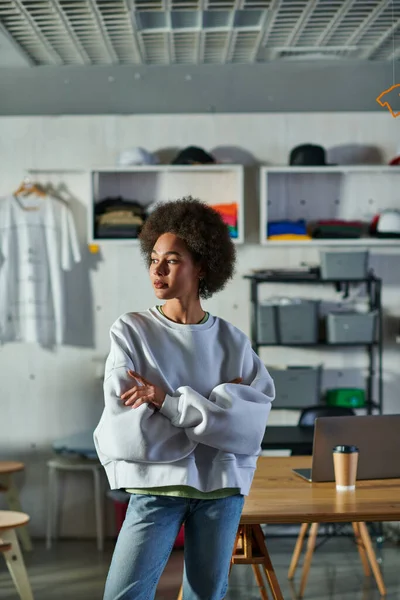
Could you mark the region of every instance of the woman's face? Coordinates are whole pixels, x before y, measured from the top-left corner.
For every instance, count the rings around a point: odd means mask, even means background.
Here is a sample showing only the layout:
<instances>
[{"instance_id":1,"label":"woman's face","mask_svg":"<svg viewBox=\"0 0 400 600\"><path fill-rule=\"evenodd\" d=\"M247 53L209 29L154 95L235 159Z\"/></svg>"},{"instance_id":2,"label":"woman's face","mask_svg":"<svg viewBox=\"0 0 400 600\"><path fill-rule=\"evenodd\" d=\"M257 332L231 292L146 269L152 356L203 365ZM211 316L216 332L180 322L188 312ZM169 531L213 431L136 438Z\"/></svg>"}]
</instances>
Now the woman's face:
<instances>
[{"instance_id":1,"label":"woman's face","mask_svg":"<svg viewBox=\"0 0 400 600\"><path fill-rule=\"evenodd\" d=\"M165 300L176 298L188 298L192 297L197 298L199 285L199 277L201 273L200 265L196 265L184 241L172 233L165 233L159 237L154 247L151 255L150 276L153 287L157 298Z\"/></svg>"}]
</instances>

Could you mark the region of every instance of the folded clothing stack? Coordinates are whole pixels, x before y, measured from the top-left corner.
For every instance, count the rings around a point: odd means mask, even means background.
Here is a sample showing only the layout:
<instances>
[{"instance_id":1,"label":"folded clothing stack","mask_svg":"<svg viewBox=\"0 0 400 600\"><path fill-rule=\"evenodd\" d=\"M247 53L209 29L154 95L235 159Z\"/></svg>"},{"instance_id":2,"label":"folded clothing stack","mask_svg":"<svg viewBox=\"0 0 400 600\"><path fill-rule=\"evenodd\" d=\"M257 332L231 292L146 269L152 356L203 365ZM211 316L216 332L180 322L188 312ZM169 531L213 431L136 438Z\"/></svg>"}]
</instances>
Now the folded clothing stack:
<instances>
[{"instance_id":1,"label":"folded clothing stack","mask_svg":"<svg viewBox=\"0 0 400 600\"><path fill-rule=\"evenodd\" d=\"M237 203L231 203L229 204L217 204L212 206L221 216L223 220L228 226L231 238L238 238L238 208Z\"/></svg>"},{"instance_id":2,"label":"folded clothing stack","mask_svg":"<svg viewBox=\"0 0 400 600\"><path fill-rule=\"evenodd\" d=\"M142 226L146 217L145 208L136 201L123 199L122 197L109 197L96 204L95 211L95 229L94 234L97 239L127 239L138 238Z\"/></svg>"},{"instance_id":3,"label":"folded clothing stack","mask_svg":"<svg viewBox=\"0 0 400 600\"><path fill-rule=\"evenodd\" d=\"M307 232L307 226L305 221L301 219L296 221L287 220L275 221L270 221L267 226L267 236L270 241L288 240L307 240L311 239Z\"/></svg>"},{"instance_id":4,"label":"folded clothing stack","mask_svg":"<svg viewBox=\"0 0 400 600\"><path fill-rule=\"evenodd\" d=\"M309 232L312 238L325 239L350 239L359 238L366 234L368 229L368 224L361 221L352 221L336 219L329 220L320 220L309 224Z\"/></svg>"}]
</instances>

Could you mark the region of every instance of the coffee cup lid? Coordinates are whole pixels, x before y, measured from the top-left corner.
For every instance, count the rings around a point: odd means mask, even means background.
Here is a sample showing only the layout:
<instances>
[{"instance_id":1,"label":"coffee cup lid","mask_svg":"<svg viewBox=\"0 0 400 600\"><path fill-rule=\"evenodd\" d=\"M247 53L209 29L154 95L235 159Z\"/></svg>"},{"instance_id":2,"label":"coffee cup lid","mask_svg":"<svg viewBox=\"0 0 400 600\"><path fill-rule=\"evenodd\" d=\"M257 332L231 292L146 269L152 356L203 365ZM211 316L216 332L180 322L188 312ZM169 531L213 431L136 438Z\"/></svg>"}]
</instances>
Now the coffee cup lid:
<instances>
[{"instance_id":1,"label":"coffee cup lid","mask_svg":"<svg viewBox=\"0 0 400 600\"><path fill-rule=\"evenodd\" d=\"M334 452L339 453L352 453L359 452L359 448L354 445L338 445L333 448L333 450Z\"/></svg>"}]
</instances>

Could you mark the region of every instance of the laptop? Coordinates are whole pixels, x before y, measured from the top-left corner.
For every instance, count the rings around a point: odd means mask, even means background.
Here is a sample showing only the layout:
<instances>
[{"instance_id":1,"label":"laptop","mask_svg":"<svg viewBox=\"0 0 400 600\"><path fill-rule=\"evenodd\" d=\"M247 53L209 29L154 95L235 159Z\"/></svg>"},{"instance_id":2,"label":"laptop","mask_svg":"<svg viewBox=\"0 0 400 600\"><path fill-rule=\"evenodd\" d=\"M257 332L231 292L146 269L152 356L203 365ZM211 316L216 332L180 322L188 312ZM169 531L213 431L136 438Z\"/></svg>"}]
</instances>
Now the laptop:
<instances>
[{"instance_id":1,"label":"laptop","mask_svg":"<svg viewBox=\"0 0 400 600\"><path fill-rule=\"evenodd\" d=\"M391 415L345 416L337 417L320 417L315 420L312 462L312 469L293 469L293 472L310 482L330 482L335 480L332 453L335 445L356 445L359 449L359 454L357 474L357 480L374 479L400 478L400 415Z\"/></svg>"}]
</instances>

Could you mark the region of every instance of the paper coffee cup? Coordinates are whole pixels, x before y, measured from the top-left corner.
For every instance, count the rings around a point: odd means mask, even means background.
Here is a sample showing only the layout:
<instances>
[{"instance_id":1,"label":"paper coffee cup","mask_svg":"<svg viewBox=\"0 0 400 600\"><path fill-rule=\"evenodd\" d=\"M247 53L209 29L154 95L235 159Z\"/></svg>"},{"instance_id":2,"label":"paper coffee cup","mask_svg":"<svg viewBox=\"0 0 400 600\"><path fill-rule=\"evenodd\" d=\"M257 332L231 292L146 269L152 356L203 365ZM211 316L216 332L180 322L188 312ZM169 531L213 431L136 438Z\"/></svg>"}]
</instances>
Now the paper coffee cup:
<instances>
[{"instance_id":1,"label":"paper coffee cup","mask_svg":"<svg viewBox=\"0 0 400 600\"><path fill-rule=\"evenodd\" d=\"M338 445L333 450L334 471L335 475L336 489L339 491L351 491L355 489L357 471L359 451L357 447L352 445Z\"/></svg>"}]
</instances>

